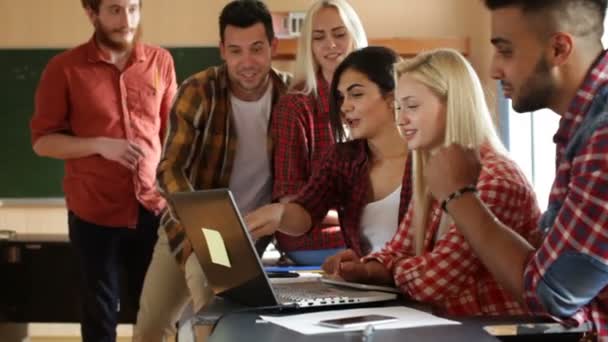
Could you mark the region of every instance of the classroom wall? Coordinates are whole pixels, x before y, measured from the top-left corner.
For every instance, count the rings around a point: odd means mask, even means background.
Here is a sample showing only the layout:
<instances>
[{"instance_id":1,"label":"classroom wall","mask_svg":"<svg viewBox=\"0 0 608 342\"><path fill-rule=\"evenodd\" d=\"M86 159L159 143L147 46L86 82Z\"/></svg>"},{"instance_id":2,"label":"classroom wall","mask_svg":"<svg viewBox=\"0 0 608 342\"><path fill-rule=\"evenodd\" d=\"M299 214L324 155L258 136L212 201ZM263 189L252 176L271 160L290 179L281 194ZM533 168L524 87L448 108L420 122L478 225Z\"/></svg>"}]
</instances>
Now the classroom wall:
<instances>
[{"instance_id":1,"label":"classroom wall","mask_svg":"<svg viewBox=\"0 0 608 342\"><path fill-rule=\"evenodd\" d=\"M489 15L480 0L426 0L422 3L418 0L349 0L360 16L370 38L409 37L435 37L466 36L470 38L471 46L470 60L488 89L493 90L495 83L490 80L488 71L492 49L489 43ZM78 44L90 38L92 30L78 0L0 0L0 48L33 48L54 47L67 48ZM144 0L144 41L165 46L215 46L218 40L217 16L228 0ZM0 204L0 229L14 229L30 233L45 232L67 232L67 221L64 205L36 206L7 205ZM267 0L268 7L274 11L304 11L313 0Z\"/></svg>"},{"instance_id":2,"label":"classroom wall","mask_svg":"<svg viewBox=\"0 0 608 342\"><path fill-rule=\"evenodd\" d=\"M480 0L426 0L422 3L418 0L349 0L360 16L369 36L375 38L406 37L434 37L467 36L471 39L471 61L485 83L489 81L488 69L491 50L489 42L489 15ZM79 0L0 0L0 24L3 28L0 32L0 48L15 47L71 47L89 38L92 28L79 5ZM228 0L144 0L144 37L147 42L168 46L207 46L217 44L218 39L217 16ZM267 0L268 7L274 11L304 11L313 0Z\"/></svg>"}]
</instances>

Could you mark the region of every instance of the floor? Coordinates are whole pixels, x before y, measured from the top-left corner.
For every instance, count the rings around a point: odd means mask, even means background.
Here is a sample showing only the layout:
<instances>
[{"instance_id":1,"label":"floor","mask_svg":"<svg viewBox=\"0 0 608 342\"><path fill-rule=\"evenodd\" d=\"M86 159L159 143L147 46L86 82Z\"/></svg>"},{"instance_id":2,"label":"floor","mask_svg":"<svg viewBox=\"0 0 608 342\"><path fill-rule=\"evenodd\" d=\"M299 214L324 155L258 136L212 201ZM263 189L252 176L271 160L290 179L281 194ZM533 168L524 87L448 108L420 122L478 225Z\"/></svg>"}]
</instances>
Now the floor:
<instances>
[{"instance_id":1,"label":"floor","mask_svg":"<svg viewBox=\"0 0 608 342\"><path fill-rule=\"evenodd\" d=\"M30 323L32 324L10 325L0 326L0 334L2 342L81 342L79 324L54 324ZM132 325L119 325L117 329L117 342L130 342L132 335Z\"/></svg>"}]
</instances>

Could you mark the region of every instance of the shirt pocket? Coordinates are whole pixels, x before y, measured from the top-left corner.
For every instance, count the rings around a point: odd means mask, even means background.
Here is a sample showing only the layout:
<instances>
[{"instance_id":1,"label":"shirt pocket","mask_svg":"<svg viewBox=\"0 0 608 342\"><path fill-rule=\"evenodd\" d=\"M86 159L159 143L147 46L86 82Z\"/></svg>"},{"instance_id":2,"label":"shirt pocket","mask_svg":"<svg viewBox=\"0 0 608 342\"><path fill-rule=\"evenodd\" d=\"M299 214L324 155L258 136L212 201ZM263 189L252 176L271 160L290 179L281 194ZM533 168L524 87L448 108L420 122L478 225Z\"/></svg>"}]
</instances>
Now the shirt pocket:
<instances>
[{"instance_id":1,"label":"shirt pocket","mask_svg":"<svg viewBox=\"0 0 608 342\"><path fill-rule=\"evenodd\" d=\"M145 82L140 88L139 94L142 110L144 115L149 116L158 117L160 109L160 99L158 95L158 91L156 87Z\"/></svg>"},{"instance_id":2,"label":"shirt pocket","mask_svg":"<svg viewBox=\"0 0 608 342\"><path fill-rule=\"evenodd\" d=\"M135 87L129 90L129 96L130 100L129 102L131 114L131 119L136 121L146 128L160 128L160 100L158 94L158 90L152 85L146 82L142 82Z\"/></svg>"}]
</instances>

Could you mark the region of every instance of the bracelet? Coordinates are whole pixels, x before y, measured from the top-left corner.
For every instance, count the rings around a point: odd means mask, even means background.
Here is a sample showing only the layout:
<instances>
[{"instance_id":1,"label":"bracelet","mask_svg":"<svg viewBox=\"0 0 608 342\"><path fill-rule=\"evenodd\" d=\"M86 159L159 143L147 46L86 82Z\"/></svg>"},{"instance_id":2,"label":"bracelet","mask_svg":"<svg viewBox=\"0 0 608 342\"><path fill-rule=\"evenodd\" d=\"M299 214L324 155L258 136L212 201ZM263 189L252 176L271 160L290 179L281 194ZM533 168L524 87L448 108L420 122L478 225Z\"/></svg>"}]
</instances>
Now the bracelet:
<instances>
[{"instance_id":1,"label":"bracelet","mask_svg":"<svg viewBox=\"0 0 608 342\"><path fill-rule=\"evenodd\" d=\"M464 194L470 192L477 193L477 189L475 185L471 184L465 186L450 194L441 202L441 207L443 211L447 213L447 206L449 202L455 199L460 197Z\"/></svg>"}]
</instances>

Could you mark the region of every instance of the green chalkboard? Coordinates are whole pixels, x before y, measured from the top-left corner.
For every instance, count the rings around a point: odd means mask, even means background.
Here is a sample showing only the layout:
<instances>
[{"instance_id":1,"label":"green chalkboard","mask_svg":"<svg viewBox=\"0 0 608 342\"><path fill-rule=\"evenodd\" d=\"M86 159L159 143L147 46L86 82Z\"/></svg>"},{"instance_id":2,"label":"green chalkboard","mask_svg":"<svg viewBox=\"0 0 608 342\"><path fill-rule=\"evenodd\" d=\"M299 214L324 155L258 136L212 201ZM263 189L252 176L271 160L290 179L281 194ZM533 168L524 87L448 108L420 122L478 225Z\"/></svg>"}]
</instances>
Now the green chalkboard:
<instances>
[{"instance_id":1,"label":"green chalkboard","mask_svg":"<svg viewBox=\"0 0 608 342\"><path fill-rule=\"evenodd\" d=\"M63 167L62 161L38 157L32 151L30 140L29 121L33 112L33 105L34 93L42 71L51 57L63 51L59 49L0 49L0 89L2 109L0 111L0 198L30 198L63 197L62 187ZM211 65L216 65L221 62L218 48L210 47L182 47L169 49L174 58L178 82L182 81L187 77Z\"/></svg>"}]
</instances>

